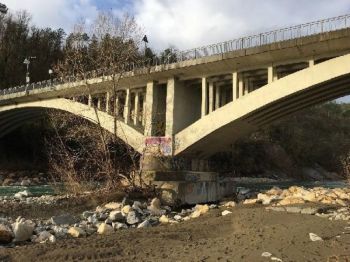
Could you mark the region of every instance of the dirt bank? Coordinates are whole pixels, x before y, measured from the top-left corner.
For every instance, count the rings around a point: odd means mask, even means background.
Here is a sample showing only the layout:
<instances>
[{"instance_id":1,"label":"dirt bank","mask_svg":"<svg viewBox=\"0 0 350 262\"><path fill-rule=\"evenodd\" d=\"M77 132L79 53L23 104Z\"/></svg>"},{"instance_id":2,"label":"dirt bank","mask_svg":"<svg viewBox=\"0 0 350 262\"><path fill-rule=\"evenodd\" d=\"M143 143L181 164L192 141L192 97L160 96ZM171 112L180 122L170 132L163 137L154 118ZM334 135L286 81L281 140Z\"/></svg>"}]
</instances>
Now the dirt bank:
<instances>
[{"instance_id":1,"label":"dirt bank","mask_svg":"<svg viewBox=\"0 0 350 262\"><path fill-rule=\"evenodd\" d=\"M266 211L263 207L235 207L230 215L223 217L220 210L213 210L202 217L179 224L162 226L145 229L134 229L119 231L109 236L94 236L84 239L71 239L51 244L39 244L20 247L13 249L0 249L0 261L270 261L270 259L261 257L262 252L269 252L284 261L347 261L350 257L350 234L342 234L349 223L342 221L330 221L324 218L309 215L295 214L290 214L283 212ZM315 233L325 240L316 243L309 240L309 232Z\"/></svg>"}]
</instances>

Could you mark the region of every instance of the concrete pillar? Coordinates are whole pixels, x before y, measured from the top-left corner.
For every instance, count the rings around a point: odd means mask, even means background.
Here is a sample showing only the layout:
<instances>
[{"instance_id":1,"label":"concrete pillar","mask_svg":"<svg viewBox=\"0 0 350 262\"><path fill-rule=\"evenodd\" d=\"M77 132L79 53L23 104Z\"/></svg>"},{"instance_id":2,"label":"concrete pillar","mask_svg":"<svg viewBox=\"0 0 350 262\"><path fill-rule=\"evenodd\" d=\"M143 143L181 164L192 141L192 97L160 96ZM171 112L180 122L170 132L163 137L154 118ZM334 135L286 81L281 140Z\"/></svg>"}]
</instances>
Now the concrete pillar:
<instances>
[{"instance_id":1,"label":"concrete pillar","mask_svg":"<svg viewBox=\"0 0 350 262\"><path fill-rule=\"evenodd\" d=\"M315 63L314 59L311 59L307 62L309 62L309 67L311 67L315 65Z\"/></svg>"},{"instance_id":2,"label":"concrete pillar","mask_svg":"<svg viewBox=\"0 0 350 262\"><path fill-rule=\"evenodd\" d=\"M238 97L238 74L239 73L236 72L232 73L232 89L233 101L235 101Z\"/></svg>"},{"instance_id":3,"label":"concrete pillar","mask_svg":"<svg viewBox=\"0 0 350 262\"><path fill-rule=\"evenodd\" d=\"M220 104L221 90L221 86L218 86L218 84L215 88L215 109L216 111L219 107L220 109Z\"/></svg>"},{"instance_id":4,"label":"concrete pillar","mask_svg":"<svg viewBox=\"0 0 350 262\"><path fill-rule=\"evenodd\" d=\"M274 80L274 71L275 71L273 66L272 65L268 67L268 84L272 83Z\"/></svg>"},{"instance_id":5,"label":"concrete pillar","mask_svg":"<svg viewBox=\"0 0 350 262\"><path fill-rule=\"evenodd\" d=\"M204 117L207 113L207 78L203 77L202 80L202 92L201 109L201 116Z\"/></svg>"},{"instance_id":6,"label":"concrete pillar","mask_svg":"<svg viewBox=\"0 0 350 262\"><path fill-rule=\"evenodd\" d=\"M174 77L167 80L167 87L166 106L166 121L165 136L172 137L175 132L174 114L175 98L175 92L176 78ZM180 106L182 105L178 105L176 106Z\"/></svg>"},{"instance_id":7,"label":"concrete pillar","mask_svg":"<svg viewBox=\"0 0 350 262\"><path fill-rule=\"evenodd\" d=\"M221 93L220 102L221 106L224 106L227 102L228 101L226 89L222 88L221 87L221 91L220 89Z\"/></svg>"},{"instance_id":8,"label":"concrete pillar","mask_svg":"<svg viewBox=\"0 0 350 262\"><path fill-rule=\"evenodd\" d=\"M90 93L88 96L88 106L91 107L92 107L92 96Z\"/></svg>"},{"instance_id":9,"label":"concrete pillar","mask_svg":"<svg viewBox=\"0 0 350 262\"><path fill-rule=\"evenodd\" d=\"M110 93L109 90L106 94L106 113L108 113L109 115L110 111Z\"/></svg>"},{"instance_id":10,"label":"concrete pillar","mask_svg":"<svg viewBox=\"0 0 350 262\"><path fill-rule=\"evenodd\" d=\"M139 96L139 92L137 92L135 93L134 108L134 124L136 127L139 123L139 115L140 111Z\"/></svg>"},{"instance_id":11,"label":"concrete pillar","mask_svg":"<svg viewBox=\"0 0 350 262\"><path fill-rule=\"evenodd\" d=\"M145 100L146 96L144 92L142 94L143 98L142 102L143 100L142 109L143 107L142 113L143 111L142 120L142 126L145 126L145 121L146 113L145 115L146 108L146 104Z\"/></svg>"},{"instance_id":12,"label":"concrete pillar","mask_svg":"<svg viewBox=\"0 0 350 262\"><path fill-rule=\"evenodd\" d=\"M116 94L115 101L115 116L118 117L119 115L119 98L118 94Z\"/></svg>"},{"instance_id":13,"label":"concrete pillar","mask_svg":"<svg viewBox=\"0 0 350 262\"><path fill-rule=\"evenodd\" d=\"M215 83L211 82L209 84L209 113L213 112L214 110L214 84Z\"/></svg>"},{"instance_id":14,"label":"concrete pillar","mask_svg":"<svg viewBox=\"0 0 350 262\"><path fill-rule=\"evenodd\" d=\"M101 110L101 104L102 100L101 102L102 98L100 97L98 97L97 108L99 110Z\"/></svg>"},{"instance_id":15,"label":"concrete pillar","mask_svg":"<svg viewBox=\"0 0 350 262\"><path fill-rule=\"evenodd\" d=\"M130 88L127 88L126 91L126 95L124 111L124 122L127 124L129 124L130 120Z\"/></svg>"},{"instance_id":16,"label":"concrete pillar","mask_svg":"<svg viewBox=\"0 0 350 262\"><path fill-rule=\"evenodd\" d=\"M243 93L244 95L243 90L244 92L243 88L244 90L243 75L241 74L239 75L238 86L238 96L239 98L243 97Z\"/></svg>"},{"instance_id":17,"label":"concrete pillar","mask_svg":"<svg viewBox=\"0 0 350 262\"><path fill-rule=\"evenodd\" d=\"M153 136L156 132L156 125L158 102L157 97L157 93L156 82L152 81L147 83L146 90L145 102L144 119L145 124L144 125L145 127L144 132L145 136Z\"/></svg>"},{"instance_id":18,"label":"concrete pillar","mask_svg":"<svg viewBox=\"0 0 350 262\"><path fill-rule=\"evenodd\" d=\"M247 95L249 92L250 85L249 78L245 78L244 81L244 95Z\"/></svg>"}]
</instances>

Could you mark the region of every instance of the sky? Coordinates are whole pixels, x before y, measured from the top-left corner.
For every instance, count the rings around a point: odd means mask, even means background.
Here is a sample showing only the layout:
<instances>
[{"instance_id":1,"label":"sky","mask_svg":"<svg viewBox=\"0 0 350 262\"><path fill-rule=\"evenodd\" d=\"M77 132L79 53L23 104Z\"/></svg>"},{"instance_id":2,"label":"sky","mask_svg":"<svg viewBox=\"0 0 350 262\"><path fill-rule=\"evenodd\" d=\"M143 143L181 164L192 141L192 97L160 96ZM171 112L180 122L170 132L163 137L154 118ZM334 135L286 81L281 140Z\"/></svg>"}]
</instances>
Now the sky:
<instances>
[{"instance_id":1,"label":"sky","mask_svg":"<svg viewBox=\"0 0 350 262\"><path fill-rule=\"evenodd\" d=\"M163 50L171 45L181 50L202 46L270 30L350 13L350 0L226 0L0 0L0 2L6 4L11 11L27 9L32 15L33 24L44 27L62 28L69 33L78 20L84 19L88 22L93 20L99 10L110 10L120 15L127 12L135 16L136 20L148 37L150 47L156 50Z\"/></svg>"}]
</instances>

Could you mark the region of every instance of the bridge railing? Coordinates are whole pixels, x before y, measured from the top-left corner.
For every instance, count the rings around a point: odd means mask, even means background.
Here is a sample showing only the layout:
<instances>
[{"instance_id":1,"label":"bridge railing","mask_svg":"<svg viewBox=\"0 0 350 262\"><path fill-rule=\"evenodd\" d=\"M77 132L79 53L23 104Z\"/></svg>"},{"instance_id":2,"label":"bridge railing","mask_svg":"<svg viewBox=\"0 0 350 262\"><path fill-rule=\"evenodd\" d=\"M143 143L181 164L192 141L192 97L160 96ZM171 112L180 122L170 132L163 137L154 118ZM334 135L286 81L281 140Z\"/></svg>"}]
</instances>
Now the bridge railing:
<instances>
[{"instance_id":1,"label":"bridge railing","mask_svg":"<svg viewBox=\"0 0 350 262\"><path fill-rule=\"evenodd\" d=\"M201 47L177 52L162 59L156 57L139 63L126 64L124 67L124 71L134 72L138 69L147 68L154 66L168 65L173 63L202 58L255 47L263 46L269 44L290 40L338 30L345 29L350 27L350 13L349 15L345 15L289 27L241 38ZM76 76L68 76L63 78L43 81L38 83L33 83L29 85L24 85L11 88L0 91L0 95L12 94L13 93L24 92L29 93L30 90L45 88L49 87L53 88L55 85L74 82L78 81L83 79ZM104 69L100 69L87 72L86 77L93 78L107 76L110 70Z\"/></svg>"}]
</instances>

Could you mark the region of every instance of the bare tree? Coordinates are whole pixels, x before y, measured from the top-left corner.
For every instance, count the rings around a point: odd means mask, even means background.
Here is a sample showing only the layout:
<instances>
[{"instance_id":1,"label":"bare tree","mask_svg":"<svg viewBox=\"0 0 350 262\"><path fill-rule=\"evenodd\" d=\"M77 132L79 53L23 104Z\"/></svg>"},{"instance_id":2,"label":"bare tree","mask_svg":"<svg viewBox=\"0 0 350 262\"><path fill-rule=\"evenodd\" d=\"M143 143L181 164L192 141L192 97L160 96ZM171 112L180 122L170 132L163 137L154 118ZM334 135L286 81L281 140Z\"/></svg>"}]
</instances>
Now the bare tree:
<instances>
[{"instance_id":1,"label":"bare tree","mask_svg":"<svg viewBox=\"0 0 350 262\"><path fill-rule=\"evenodd\" d=\"M85 85L85 96L92 97L93 91L89 79L98 76L100 71L110 80L111 86L108 91L111 95L107 99L115 99L120 88L120 81L126 72L130 70L130 65L142 62L143 58L140 51L141 37L141 30L132 16L128 15L118 18L110 12L101 12L89 27L83 22L78 23L71 34L67 37L65 48L65 58L54 67L55 72L59 78L80 81ZM75 117L66 115L57 117L57 112L51 112L51 122L54 129L56 142L50 140L52 162L51 167L62 177L66 177L70 184L85 180L97 179L90 172L97 172L106 178L106 188L113 188L121 178L130 178L130 174L122 175L118 163L118 150L114 150L112 157L111 152L111 145L121 145L120 141L117 137L117 117L118 107L112 110L114 117L114 134L109 134L103 129L99 120L99 110L93 105L97 122L96 128L92 128L86 121L77 121ZM124 156L128 154L131 161L135 170L136 168L135 154L131 148L127 147L127 151L121 152ZM68 143L74 140L78 143L72 146ZM84 140L91 141L90 146L83 142ZM60 119L61 124L57 123L56 119ZM82 157L87 160L82 161Z\"/></svg>"}]
</instances>

